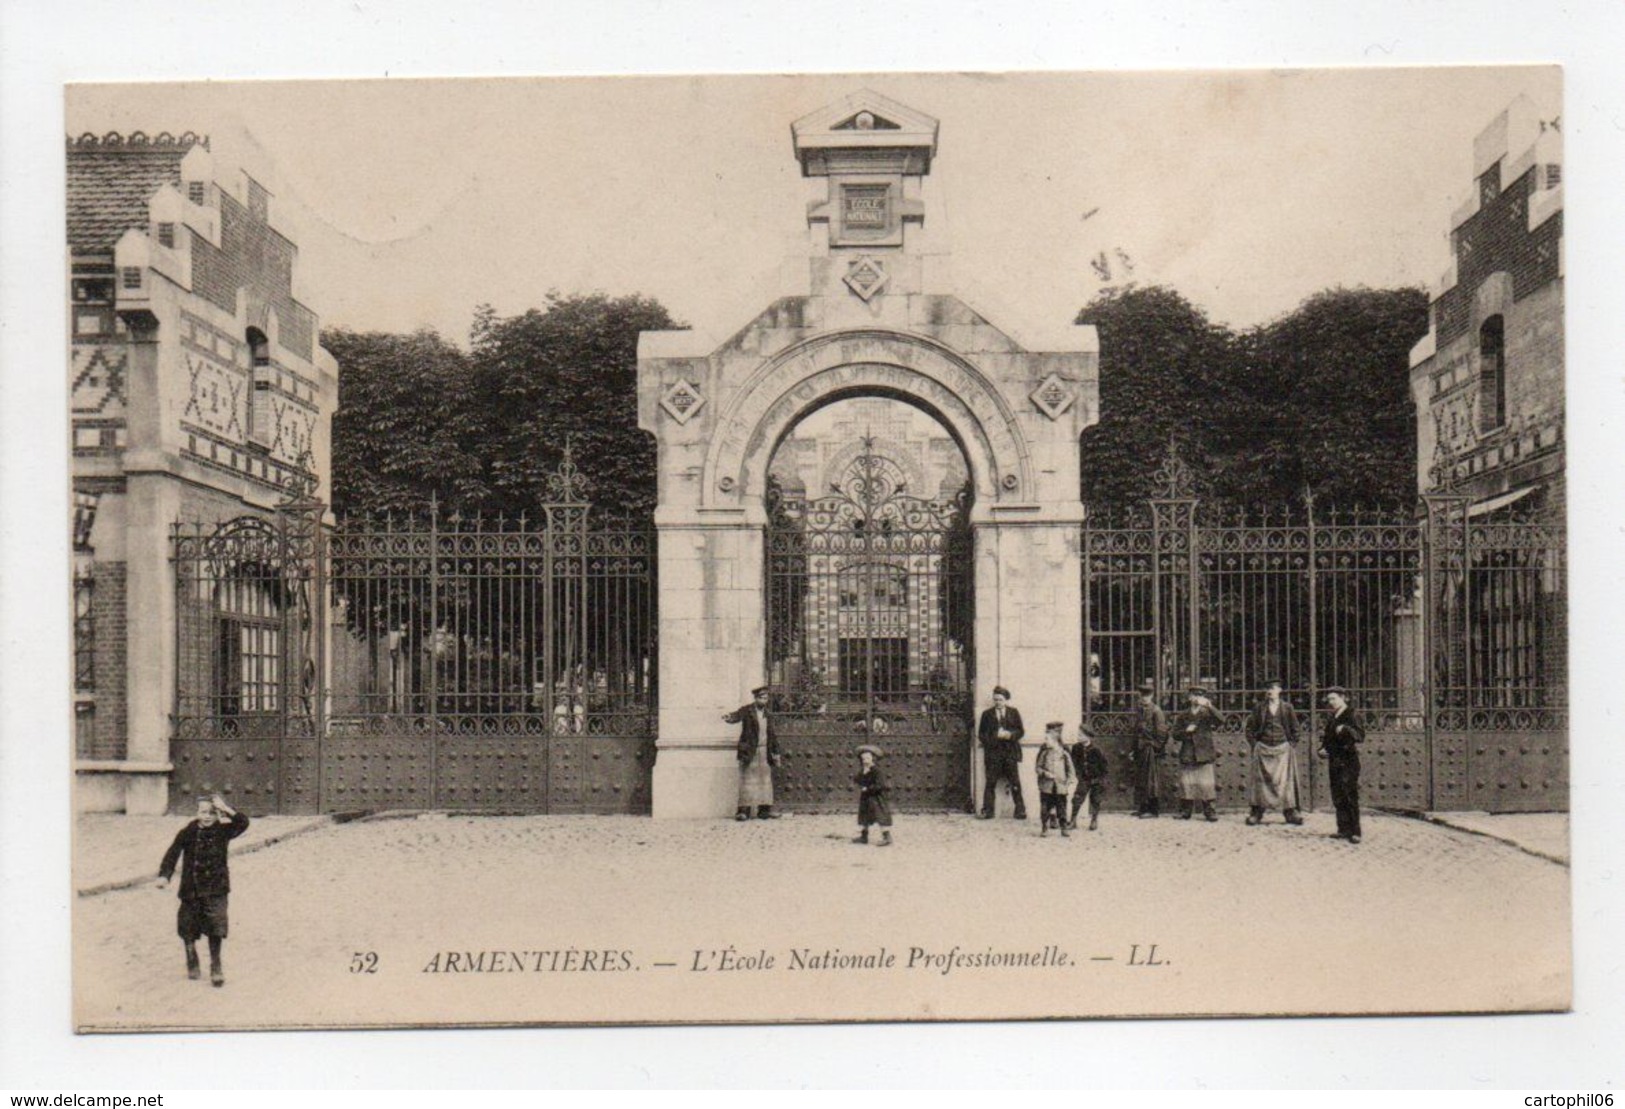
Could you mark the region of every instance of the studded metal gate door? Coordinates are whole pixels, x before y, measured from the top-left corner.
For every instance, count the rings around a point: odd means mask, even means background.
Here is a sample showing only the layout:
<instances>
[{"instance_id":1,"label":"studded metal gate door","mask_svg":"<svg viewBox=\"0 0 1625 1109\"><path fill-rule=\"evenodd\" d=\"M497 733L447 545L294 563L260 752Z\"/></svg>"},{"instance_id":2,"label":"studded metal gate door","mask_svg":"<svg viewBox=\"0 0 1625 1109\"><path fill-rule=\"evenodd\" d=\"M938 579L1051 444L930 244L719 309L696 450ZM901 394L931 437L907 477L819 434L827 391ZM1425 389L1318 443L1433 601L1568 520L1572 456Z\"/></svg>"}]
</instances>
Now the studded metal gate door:
<instances>
[{"instance_id":1,"label":"studded metal gate door","mask_svg":"<svg viewBox=\"0 0 1625 1109\"><path fill-rule=\"evenodd\" d=\"M950 500L911 496L901 469L864 439L862 451L821 497L792 497L770 488L766 575L768 673L784 759L774 786L779 804L801 811L855 806L855 746L873 742L887 754L883 765L895 809L965 811L970 801L970 646L973 624L969 490Z\"/></svg>"}]
</instances>

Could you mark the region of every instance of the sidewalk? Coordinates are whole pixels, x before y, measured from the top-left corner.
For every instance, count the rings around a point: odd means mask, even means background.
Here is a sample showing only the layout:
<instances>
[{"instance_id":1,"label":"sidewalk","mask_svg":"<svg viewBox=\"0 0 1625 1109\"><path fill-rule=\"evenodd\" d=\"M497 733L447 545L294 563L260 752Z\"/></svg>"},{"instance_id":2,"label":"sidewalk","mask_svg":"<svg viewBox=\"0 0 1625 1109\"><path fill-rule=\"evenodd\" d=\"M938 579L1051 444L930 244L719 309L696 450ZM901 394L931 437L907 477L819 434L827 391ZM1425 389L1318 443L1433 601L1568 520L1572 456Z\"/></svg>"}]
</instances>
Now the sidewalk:
<instances>
[{"instance_id":1,"label":"sidewalk","mask_svg":"<svg viewBox=\"0 0 1625 1109\"><path fill-rule=\"evenodd\" d=\"M1532 855L1568 866L1570 861L1569 818L1568 813L1528 813L1494 814L1483 812L1440 812L1423 814L1424 819L1450 828L1488 837L1516 847Z\"/></svg>"},{"instance_id":2,"label":"sidewalk","mask_svg":"<svg viewBox=\"0 0 1625 1109\"><path fill-rule=\"evenodd\" d=\"M190 817L183 815L147 816L93 813L77 815L73 844L74 886L79 896L88 896L155 880L163 854ZM334 822L331 815L254 817L247 831L231 844L233 856L260 849Z\"/></svg>"}]
</instances>

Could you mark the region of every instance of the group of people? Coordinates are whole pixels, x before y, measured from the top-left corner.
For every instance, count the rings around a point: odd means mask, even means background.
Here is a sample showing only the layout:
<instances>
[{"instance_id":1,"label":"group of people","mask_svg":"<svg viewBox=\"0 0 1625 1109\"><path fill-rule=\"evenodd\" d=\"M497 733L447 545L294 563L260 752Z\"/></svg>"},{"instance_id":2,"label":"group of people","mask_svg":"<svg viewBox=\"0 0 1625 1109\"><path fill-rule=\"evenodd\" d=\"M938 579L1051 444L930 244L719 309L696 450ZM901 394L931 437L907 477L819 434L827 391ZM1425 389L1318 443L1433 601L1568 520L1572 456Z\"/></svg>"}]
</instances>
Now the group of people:
<instances>
[{"instance_id":1,"label":"group of people","mask_svg":"<svg viewBox=\"0 0 1625 1109\"><path fill-rule=\"evenodd\" d=\"M1180 819L1192 819L1199 807L1205 821L1217 822L1214 732L1224 723L1206 686L1194 685L1187 692L1187 709L1171 718L1157 703L1155 683L1142 681L1130 755L1136 818L1160 817L1161 769L1167 762L1178 761ZM1280 810L1287 825L1302 825L1295 752L1301 738L1296 710L1282 695L1282 682L1270 678L1265 695L1249 714L1244 728L1249 746L1247 776L1248 826L1263 824L1267 813ZM1086 798L1091 808L1090 830L1096 828L1100 793L1109 765L1086 724L1078 726L1078 741L1069 748L1062 747L1063 722L1050 721L1037 758L1036 774L1043 804L1040 835L1058 825L1063 835L1073 828ZM1327 711L1318 754L1326 760L1337 824L1333 837L1360 844L1362 833L1359 808L1359 747L1366 735L1345 689L1333 686L1325 691ZM1009 704L1009 690L995 687L992 706L981 714L977 735L983 749L985 778L981 818L992 819L998 783L1008 782L1017 820L1027 818L1019 776L1023 730L1020 712ZM1072 798L1070 815L1063 804L1069 794Z\"/></svg>"},{"instance_id":2,"label":"group of people","mask_svg":"<svg viewBox=\"0 0 1625 1109\"><path fill-rule=\"evenodd\" d=\"M1171 761L1178 763L1179 818L1218 822L1215 733L1224 723L1206 686L1194 685L1187 690L1187 708L1171 717L1157 704L1155 683L1148 679L1142 685L1129 755L1136 818L1160 817L1161 768ZM1288 825L1302 825L1296 750L1302 737L1297 712L1282 695L1282 682L1270 678L1264 696L1248 715L1245 730L1249 746L1247 776L1248 826L1261 825L1269 812L1279 811ZM1111 764L1087 725L1079 724L1075 743L1063 743L1064 722L1049 721L1035 762L1041 801L1040 836L1055 828L1064 836L1076 829L1079 813L1089 805L1089 830L1096 830L1103 791ZM1358 845L1362 835L1359 808L1359 746L1366 736L1344 688L1325 690L1327 709L1318 755L1327 760L1338 838ZM736 820L773 819L773 772L782 756L769 716L769 689L764 685L752 691L752 702L723 717L741 728L736 750L741 770ZM1006 688L999 685L992 690L992 705L980 714L976 735L983 754L984 782L980 818L992 819L999 784L1007 784L1018 821L1027 817L1020 776L1025 725ZM870 826L882 827L881 845L890 845L892 819L878 745L857 746L860 843L868 843Z\"/></svg>"}]
</instances>

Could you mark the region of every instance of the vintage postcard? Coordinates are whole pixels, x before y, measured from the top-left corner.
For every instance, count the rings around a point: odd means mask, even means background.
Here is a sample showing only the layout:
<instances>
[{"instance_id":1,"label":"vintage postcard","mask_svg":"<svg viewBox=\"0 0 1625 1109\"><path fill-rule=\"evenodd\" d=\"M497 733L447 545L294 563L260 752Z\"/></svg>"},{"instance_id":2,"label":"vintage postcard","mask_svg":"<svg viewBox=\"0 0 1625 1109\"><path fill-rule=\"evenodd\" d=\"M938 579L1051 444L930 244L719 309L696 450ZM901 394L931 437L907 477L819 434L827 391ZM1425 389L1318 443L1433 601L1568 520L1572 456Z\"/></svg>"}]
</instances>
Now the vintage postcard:
<instances>
[{"instance_id":1,"label":"vintage postcard","mask_svg":"<svg viewBox=\"0 0 1625 1109\"><path fill-rule=\"evenodd\" d=\"M1556 67L1212 72L608 78L72 85L64 93L73 502L75 1021L80 1031L1553 1011L1571 1004L1562 89Z\"/></svg>"}]
</instances>

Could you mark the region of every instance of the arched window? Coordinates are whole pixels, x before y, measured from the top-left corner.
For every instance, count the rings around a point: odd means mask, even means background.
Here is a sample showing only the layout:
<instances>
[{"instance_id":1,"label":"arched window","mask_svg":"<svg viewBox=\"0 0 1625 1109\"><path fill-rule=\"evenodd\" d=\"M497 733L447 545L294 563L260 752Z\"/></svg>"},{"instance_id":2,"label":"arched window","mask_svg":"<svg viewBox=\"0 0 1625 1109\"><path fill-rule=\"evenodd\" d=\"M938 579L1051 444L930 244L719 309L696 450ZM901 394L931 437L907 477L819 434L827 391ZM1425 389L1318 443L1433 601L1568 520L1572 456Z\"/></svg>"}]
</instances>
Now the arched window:
<instances>
[{"instance_id":1,"label":"arched window","mask_svg":"<svg viewBox=\"0 0 1625 1109\"><path fill-rule=\"evenodd\" d=\"M1479 431L1490 431L1502 427L1506 421L1506 394L1504 328L1503 316L1495 315L1484 321L1479 333L1480 386L1479 395Z\"/></svg>"},{"instance_id":2,"label":"arched window","mask_svg":"<svg viewBox=\"0 0 1625 1109\"><path fill-rule=\"evenodd\" d=\"M251 564L239 566L217 586L218 624L216 690L218 716L226 717L280 711L282 687L282 607L277 599L278 585L271 568Z\"/></svg>"}]
</instances>

